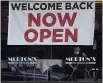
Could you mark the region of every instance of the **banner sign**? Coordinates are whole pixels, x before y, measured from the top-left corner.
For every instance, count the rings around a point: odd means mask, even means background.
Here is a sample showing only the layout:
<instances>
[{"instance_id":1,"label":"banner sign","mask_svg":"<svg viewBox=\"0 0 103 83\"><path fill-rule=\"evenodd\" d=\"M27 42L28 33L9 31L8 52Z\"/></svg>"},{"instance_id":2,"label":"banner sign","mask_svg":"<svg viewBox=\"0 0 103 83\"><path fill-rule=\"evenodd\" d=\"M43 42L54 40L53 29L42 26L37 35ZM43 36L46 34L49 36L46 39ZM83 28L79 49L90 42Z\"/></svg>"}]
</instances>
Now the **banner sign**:
<instances>
[{"instance_id":1,"label":"banner sign","mask_svg":"<svg viewBox=\"0 0 103 83\"><path fill-rule=\"evenodd\" d=\"M90 2L85 1L77 2L69 2L71 1L63 2L41 2L35 2L31 1L33 2L9 2L9 16L8 35L8 45L93 45L94 32L95 14L95 2L89 1Z\"/></svg>"}]
</instances>

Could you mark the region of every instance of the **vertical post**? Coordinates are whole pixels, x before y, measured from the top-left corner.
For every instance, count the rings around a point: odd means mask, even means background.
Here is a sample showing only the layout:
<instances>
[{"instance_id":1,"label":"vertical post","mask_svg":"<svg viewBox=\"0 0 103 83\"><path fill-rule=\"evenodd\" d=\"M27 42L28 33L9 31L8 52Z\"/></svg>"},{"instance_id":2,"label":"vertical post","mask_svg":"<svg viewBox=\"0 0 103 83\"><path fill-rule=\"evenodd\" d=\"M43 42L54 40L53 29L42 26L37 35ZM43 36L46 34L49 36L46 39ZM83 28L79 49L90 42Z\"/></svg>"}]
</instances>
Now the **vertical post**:
<instances>
[{"instance_id":1,"label":"vertical post","mask_svg":"<svg viewBox=\"0 0 103 83\"><path fill-rule=\"evenodd\" d=\"M51 79L51 70L52 72L51 66L48 71L48 81L52 80ZM50 59L52 59L52 44L50 47Z\"/></svg>"},{"instance_id":2,"label":"vertical post","mask_svg":"<svg viewBox=\"0 0 103 83\"><path fill-rule=\"evenodd\" d=\"M33 72L34 78L34 82L35 80L35 69L36 65L35 67L36 64L34 64L34 74Z\"/></svg>"},{"instance_id":3,"label":"vertical post","mask_svg":"<svg viewBox=\"0 0 103 83\"><path fill-rule=\"evenodd\" d=\"M51 44L50 51L50 59L52 59L52 46Z\"/></svg>"},{"instance_id":4,"label":"vertical post","mask_svg":"<svg viewBox=\"0 0 103 83\"><path fill-rule=\"evenodd\" d=\"M48 70L48 80L49 82L51 77L50 74L50 67Z\"/></svg>"}]
</instances>

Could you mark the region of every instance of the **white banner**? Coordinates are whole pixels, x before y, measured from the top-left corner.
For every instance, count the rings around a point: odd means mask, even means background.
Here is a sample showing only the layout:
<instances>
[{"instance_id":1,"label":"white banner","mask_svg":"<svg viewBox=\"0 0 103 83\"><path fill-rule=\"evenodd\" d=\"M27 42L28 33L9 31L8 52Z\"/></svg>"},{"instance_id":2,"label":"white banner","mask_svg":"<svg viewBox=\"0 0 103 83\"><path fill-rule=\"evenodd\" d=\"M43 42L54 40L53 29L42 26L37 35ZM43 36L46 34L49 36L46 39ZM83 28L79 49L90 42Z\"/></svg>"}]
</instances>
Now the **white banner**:
<instances>
[{"instance_id":1,"label":"white banner","mask_svg":"<svg viewBox=\"0 0 103 83\"><path fill-rule=\"evenodd\" d=\"M89 1L90 2L85 1L73 2L68 1L64 2L60 2L56 1L52 2L37 2L31 1L33 2L9 2L9 17L8 36L8 45L93 45L94 32L95 14L95 2Z\"/></svg>"}]
</instances>

